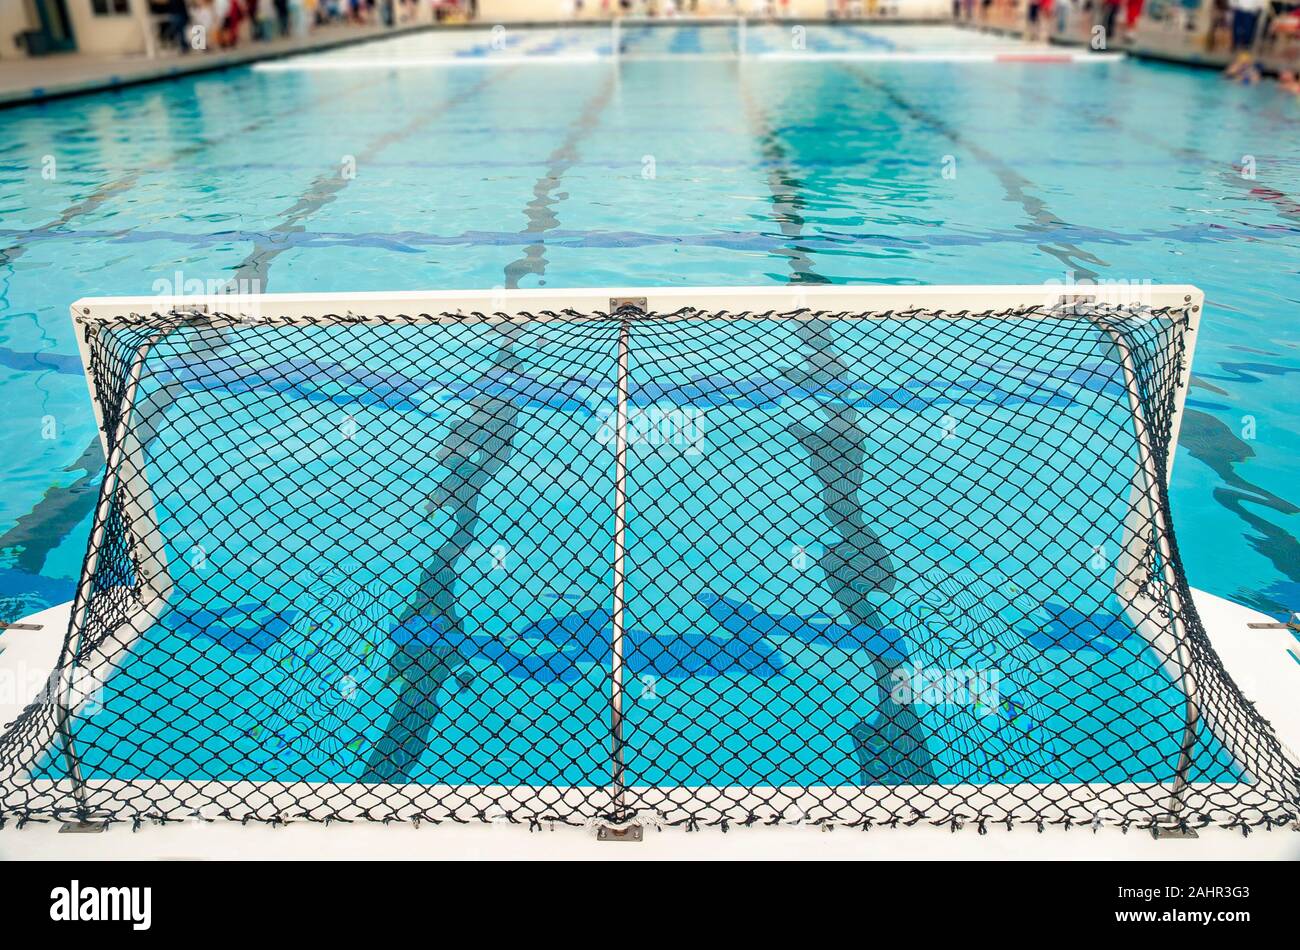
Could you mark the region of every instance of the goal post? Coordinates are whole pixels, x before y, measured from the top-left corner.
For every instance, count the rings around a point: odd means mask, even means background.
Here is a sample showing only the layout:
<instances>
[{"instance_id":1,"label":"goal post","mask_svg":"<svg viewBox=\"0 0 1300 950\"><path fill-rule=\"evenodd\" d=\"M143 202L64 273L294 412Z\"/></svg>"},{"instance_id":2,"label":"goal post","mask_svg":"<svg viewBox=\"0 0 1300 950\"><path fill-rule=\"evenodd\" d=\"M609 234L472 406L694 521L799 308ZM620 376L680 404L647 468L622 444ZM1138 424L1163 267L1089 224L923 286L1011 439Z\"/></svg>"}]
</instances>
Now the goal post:
<instances>
[{"instance_id":1,"label":"goal post","mask_svg":"<svg viewBox=\"0 0 1300 950\"><path fill-rule=\"evenodd\" d=\"M1221 667L1198 620L1174 542L1167 490L1204 297L1194 286L1051 286L620 288L81 299L71 309L109 464L63 655L57 709L32 708L0 741L0 812L172 816L205 809L240 818L358 817L717 822L808 820L861 824L937 821L1274 824L1296 809L1296 767ZM86 676L101 686L92 710L78 684Z\"/></svg>"}]
</instances>

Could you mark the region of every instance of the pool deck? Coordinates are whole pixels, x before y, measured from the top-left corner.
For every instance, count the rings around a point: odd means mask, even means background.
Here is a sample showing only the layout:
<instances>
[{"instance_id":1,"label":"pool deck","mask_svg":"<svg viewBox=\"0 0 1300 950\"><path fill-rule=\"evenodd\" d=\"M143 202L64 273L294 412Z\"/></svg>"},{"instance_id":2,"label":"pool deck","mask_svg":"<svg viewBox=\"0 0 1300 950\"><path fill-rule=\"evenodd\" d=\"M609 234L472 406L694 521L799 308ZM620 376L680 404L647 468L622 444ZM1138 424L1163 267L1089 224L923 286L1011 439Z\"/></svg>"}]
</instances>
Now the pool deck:
<instances>
[{"instance_id":1,"label":"pool deck","mask_svg":"<svg viewBox=\"0 0 1300 950\"><path fill-rule=\"evenodd\" d=\"M125 57L102 57L76 53L0 61L0 108L113 89L279 58L303 52L316 51L433 29L437 26L431 22L389 27L380 26L332 25L319 28L304 38L293 37L246 44L227 51L181 53L168 50L154 59L141 55Z\"/></svg>"},{"instance_id":2,"label":"pool deck","mask_svg":"<svg viewBox=\"0 0 1300 950\"><path fill-rule=\"evenodd\" d=\"M1070 860L1075 861L1157 860L1300 860L1300 833L1284 830L1249 834L1215 827L1200 830L1198 839L1154 839L1147 833L1104 828L1095 833L1080 829L993 828L986 834L920 825L905 829L864 831L792 826L689 833L680 829L648 830L644 842L632 846L598 842L592 829L561 827L531 833L524 825L388 825L295 823L283 827L200 821L146 826L134 833L125 822L93 834L62 834L57 823L33 822L18 830L12 822L0 831L0 861L28 859L322 859L356 857L391 859L607 859L611 860L720 859ZM1271 618L1208 594L1195 592L1196 604L1215 647L1237 684L1276 728L1280 739L1292 750L1300 746L1300 704L1293 702L1300 685L1300 645L1287 629L1250 629L1249 623L1270 622ZM8 630L0 635L0 677L19 682L39 681L55 663L67 627L70 605L61 605L25 620L41 630ZM24 703L0 695L0 723L10 722Z\"/></svg>"}]
</instances>

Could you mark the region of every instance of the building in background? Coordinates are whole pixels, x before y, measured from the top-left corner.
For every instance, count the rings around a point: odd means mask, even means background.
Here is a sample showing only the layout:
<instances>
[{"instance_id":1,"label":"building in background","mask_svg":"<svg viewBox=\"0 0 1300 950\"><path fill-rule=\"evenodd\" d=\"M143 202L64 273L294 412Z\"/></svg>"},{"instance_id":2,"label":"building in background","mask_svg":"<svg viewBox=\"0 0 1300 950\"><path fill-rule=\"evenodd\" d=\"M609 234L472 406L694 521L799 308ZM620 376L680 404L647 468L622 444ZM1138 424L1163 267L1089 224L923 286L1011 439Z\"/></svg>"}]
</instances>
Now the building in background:
<instances>
[{"instance_id":1,"label":"building in background","mask_svg":"<svg viewBox=\"0 0 1300 950\"><path fill-rule=\"evenodd\" d=\"M105 55L151 53L155 50L157 30L148 0L8 0L0 5L0 58L50 55L75 51Z\"/></svg>"}]
</instances>

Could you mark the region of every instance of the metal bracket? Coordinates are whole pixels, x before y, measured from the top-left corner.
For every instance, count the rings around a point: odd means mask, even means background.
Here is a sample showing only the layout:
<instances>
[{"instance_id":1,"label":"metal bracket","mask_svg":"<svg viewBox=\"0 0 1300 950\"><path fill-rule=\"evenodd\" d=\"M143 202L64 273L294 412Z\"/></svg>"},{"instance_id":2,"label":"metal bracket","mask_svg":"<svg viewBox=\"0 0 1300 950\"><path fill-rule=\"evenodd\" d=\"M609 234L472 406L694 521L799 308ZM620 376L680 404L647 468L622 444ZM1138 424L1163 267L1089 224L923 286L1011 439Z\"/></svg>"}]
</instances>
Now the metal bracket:
<instances>
[{"instance_id":1,"label":"metal bracket","mask_svg":"<svg viewBox=\"0 0 1300 950\"><path fill-rule=\"evenodd\" d=\"M605 825L600 826L597 832L597 839L601 841L620 842L642 842L644 834L643 826L636 824L617 827Z\"/></svg>"},{"instance_id":2,"label":"metal bracket","mask_svg":"<svg viewBox=\"0 0 1300 950\"><path fill-rule=\"evenodd\" d=\"M1195 839L1199 837L1198 833L1193 829L1189 827L1185 829L1178 826L1166 825L1157 825L1152 828L1153 837L1157 839Z\"/></svg>"},{"instance_id":3,"label":"metal bracket","mask_svg":"<svg viewBox=\"0 0 1300 950\"><path fill-rule=\"evenodd\" d=\"M108 825L108 821L82 821L65 823L60 827L59 834L94 834L101 833L107 830Z\"/></svg>"},{"instance_id":4,"label":"metal bracket","mask_svg":"<svg viewBox=\"0 0 1300 950\"><path fill-rule=\"evenodd\" d=\"M615 314L624 309L633 309L643 313L648 313L648 301L646 297L616 297L610 298L609 311L611 315Z\"/></svg>"},{"instance_id":5,"label":"metal bracket","mask_svg":"<svg viewBox=\"0 0 1300 950\"><path fill-rule=\"evenodd\" d=\"M35 631L43 629L43 625L18 622L0 622L0 630L16 630Z\"/></svg>"},{"instance_id":6,"label":"metal bracket","mask_svg":"<svg viewBox=\"0 0 1300 950\"><path fill-rule=\"evenodd\" d=\"M1289 630L1293 632L1300 633L1300 612L1293 612L1290 618L1284 622L1270 622L1266 623L1250 622L1247 625L1248 629L1262 629Z\"/></svg>"}]
</instances>

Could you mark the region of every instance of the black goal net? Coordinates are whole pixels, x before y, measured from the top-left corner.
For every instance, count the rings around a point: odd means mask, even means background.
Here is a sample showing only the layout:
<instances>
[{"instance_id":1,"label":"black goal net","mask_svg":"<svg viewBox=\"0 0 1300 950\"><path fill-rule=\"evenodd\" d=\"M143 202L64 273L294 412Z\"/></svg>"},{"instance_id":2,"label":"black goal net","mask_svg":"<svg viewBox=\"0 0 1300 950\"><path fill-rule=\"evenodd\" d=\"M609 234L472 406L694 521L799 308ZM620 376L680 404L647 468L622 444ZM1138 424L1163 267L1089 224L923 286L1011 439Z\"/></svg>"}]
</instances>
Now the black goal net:
<instances>
[{"instance_id":1,"label":"black goal net","mask_svg":"<svg viewBox=\"0 0 1300 950\"><path fill-rule=\"evenodd\" d=\"M79 319L109 461L65 646L47 685L0 739L0 815L11 818L585 822L914 824L1275 825L1296 820L1298 766L1224 670L1199 619L1174 543L1166 483L1186 371L1187 307L1085 305L983 312L671 312L275 315L257 319L183 311Z\"/></svg>"}]
</instances>

